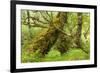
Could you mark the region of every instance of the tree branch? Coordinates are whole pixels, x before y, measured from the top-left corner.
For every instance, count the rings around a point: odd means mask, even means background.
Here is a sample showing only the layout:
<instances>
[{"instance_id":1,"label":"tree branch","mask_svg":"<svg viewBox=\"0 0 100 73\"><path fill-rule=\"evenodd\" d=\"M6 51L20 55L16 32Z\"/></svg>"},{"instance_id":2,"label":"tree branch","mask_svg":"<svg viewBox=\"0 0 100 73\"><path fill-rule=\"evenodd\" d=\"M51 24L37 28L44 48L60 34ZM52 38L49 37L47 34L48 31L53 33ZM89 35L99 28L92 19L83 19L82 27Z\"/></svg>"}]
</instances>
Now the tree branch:
<instances>
[{"instance_id":1,"label":"tree branch","mask_svg":"<svg viewBox=\"0 0 100 73\"><path fill-rule=\"evenodd\" d=\"M49 24L46 22L42 21L37 18L33 17L29 17L34 21L35 20L43 24Z\"/></svg>"},{"instance_id":2,"label":"tree branch","mask_svg":"<svg viewBox=\"0 0 100 73\"><path fill-rule=\"evenodd\" d=\"M81 50L87 54L90 53L82 48L80 48Z\"/></svg>"},{"instance_id":3,"label":"tree branch","mask_svg":"<svg viewBox=\"0 0 100 73\"><path fill-rule=\"evenodd\" d=\"M31 25L32 27L36 27L45 28L49 28L47 26L39 25Z\"/></svg>"},{"instance_id":4,"label":"tree branch","mask_svg":"<svg viewBox=\"0 0 100 73\"><path fill-rule=\"evenodd\" d=\"M87 39L87 35L90 28L90 25L87 30L85 30L87 31L83 33L83 34L85 38L86 39Z\"/></svg>"},{"instance_id":5,"label":"tree branch","mask_svg":"<svg viewBox=\"0 0 100 73\"><path fill-rule=\"evenodd\" d=\"M43 12L40 12L41 16L48 22L51 22L41 13Z\"/></svg>"},{"instance_id":6,"label":"tree branch","mask_svg":"<svg viewBox=\"0 0 100 73\"><path fill-rule=\"evenodd\" d=\"M54 28L55 28L63 34L67 36L71 36L71 35L66 33L59 28L54 25L53 24Z\"/></svg>"},{"instance_id":7,"label":"tree branch","mask_svg":"<svg viewBox=\"0 0 100 73\"><path fill-rule=\"evenodd\" d=\"M41 24L37 23L30 23L30 27L37 27L44 28L48 28L48 26L45 26ZM29 24L25 24L23 25L27 25ZM35 25L32 25L33 24Z\"/></svg>"},{"instance_id":8,"label":"tree branch","mask_svg":"<svg viewBox=\"0 0 100 73\"><path fill-rule=\"evenodd\" d=\"M47 15L50 19L50 16L47 10L46 12Z\"/></svg>"}]
</instances>

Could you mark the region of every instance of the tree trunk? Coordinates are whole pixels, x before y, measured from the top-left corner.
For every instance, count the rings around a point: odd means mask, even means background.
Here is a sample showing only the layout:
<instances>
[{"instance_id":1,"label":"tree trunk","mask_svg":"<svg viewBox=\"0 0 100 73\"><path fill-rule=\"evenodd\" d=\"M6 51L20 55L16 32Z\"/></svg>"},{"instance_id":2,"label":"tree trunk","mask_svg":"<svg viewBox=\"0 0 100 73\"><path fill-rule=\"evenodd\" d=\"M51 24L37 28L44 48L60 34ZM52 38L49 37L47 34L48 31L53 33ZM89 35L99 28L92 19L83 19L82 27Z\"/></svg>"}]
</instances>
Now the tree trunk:
<instances>
[{"instance_id":1,"label":"tree trunk","mask_svg":"<svg viewBox=\"0 0 100 73\"><path fill-rule=\"evenodd\" d=\"M78 22L76 35L76 44L77 48L80 48L81 46L81 38L82 26L82 13L78 13L77 15L78 17Z\"/></svg>"},{"instance_id":2,"label":"tree trunk","mask_svg":"<svg viewBox=\"0 0 100 73\"><path fill-rule=\"evenodd\" d=\"M68 49L70 45L71 40L69 39L71 39L70 36L66 35L61 32L60 32L57 40L55 46L56 50L57 48L61 54L65 53ZM65 22L64 26L66 26L67 22L67 12L65 16L64 19L65 17ZM64 28L64 27L60 30L65 31Z\"/></svg>"},{"instance_id":3,"label":"tree trunk","mask_svg":"<svg viewBox=\"0 0 100 73\"><path fill-rule=\"evenodd\" d=\"M50 49L55 43L57 40L59 35L61 34L59 30L58 29L62 30L63 30L65 24L67 19L66 13L64 12L59 12L55 19L53 19L53 23L52 26L51 26L47 28L43 28L45 29L41 30L41 33L40 31L36 38L34 38L31 46L34 52L37 50L39 50L39 54L40 53L42 57L46 55L44 54L47 54ZM59 28L57 29L55 28Z\"/></svg>"},{"instance_id":4,"label":"tree trunk","mask_svg":"<svg viewBox=\"0 0 100 73\"><path fill-rule=\"evenodd\" d=\"M27 12L27 16L28 20L27 24L28 24L29 36L28 40L30 41L29 44L31 43L32 35L31 31L30 28L31 30L30 19L30 14L28 9Z\"/></svg>"}]
</instances>

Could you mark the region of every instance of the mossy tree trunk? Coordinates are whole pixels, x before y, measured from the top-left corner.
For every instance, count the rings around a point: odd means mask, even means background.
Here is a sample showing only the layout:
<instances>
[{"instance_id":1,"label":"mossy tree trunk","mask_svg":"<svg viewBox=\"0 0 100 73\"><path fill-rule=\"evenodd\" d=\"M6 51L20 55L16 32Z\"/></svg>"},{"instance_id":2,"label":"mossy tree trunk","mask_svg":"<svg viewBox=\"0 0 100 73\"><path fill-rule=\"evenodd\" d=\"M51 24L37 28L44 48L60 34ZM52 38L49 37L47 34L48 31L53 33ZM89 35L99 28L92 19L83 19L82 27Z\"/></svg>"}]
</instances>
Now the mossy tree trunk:
<instances>
[{"instance_id":1,"label":"mossy tree trunk","mask_svg":"<svg viewBox=\"0 0 100 73\"><path fill-rule=\"evenodd\" d=\"M31 47L33 50L33 52L37 52L35 51L39 50L39 54L40 53L42 57L46 55L44 54L47 54L52 46L54 45L57 40L58 39L64 36L61 35L60 37L61 32L57 29L63 30L64 29L64 25L65 25L67 20L67 16L65 12L59 12L57 16L56 17L55 19L54 17L52 24L51 23L50 27L47 28L43 28L43 30L40 30L42 31L38 33L37 37L33 39L33 43L32 41ZM60 45L63 46L59 48L61 53L62 53L62 50L60 49L64 49L62 47L64 46ZM63 39L60 39L61 42L63 42Z\"/></svg>"}]
</instances>

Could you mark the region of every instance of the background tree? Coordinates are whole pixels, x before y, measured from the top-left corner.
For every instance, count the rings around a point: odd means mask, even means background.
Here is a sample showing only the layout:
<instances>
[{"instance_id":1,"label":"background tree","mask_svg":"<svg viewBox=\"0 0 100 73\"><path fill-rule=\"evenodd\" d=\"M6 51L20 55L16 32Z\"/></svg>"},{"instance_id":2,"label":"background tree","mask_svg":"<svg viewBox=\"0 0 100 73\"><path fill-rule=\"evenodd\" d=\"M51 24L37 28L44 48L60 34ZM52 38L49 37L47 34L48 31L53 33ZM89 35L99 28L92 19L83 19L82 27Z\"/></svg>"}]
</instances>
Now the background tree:
<instances>
[{"instance_id":1,"label":"background tree","mask_svg":"<svg viewBox=\"0 0 100 73\"><path fill-rule=\"evenodd\" d=\"M78 19L77 29L76 36L76 42L77 48L80 48L81 46L81 39L82 27L82 13L77 13Z\"/></svg>"}]
</instances>

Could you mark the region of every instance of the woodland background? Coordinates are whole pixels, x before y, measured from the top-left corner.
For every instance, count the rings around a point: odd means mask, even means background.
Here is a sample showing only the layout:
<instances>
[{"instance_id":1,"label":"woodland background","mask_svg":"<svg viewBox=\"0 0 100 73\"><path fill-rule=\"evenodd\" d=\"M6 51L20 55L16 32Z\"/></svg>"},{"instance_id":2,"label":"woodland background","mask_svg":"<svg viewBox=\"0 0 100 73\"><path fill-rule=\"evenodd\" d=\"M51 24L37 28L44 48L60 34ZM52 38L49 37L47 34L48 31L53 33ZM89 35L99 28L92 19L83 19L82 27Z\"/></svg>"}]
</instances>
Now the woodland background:
<instances>
[{"instance_id":1,"label":"woodland background","mask_svg":"<svg viewBox=\"0 0 100 73\"><path fill-rule=\"evenodd\" d=\"M21 10L21 24L22 29L21 37L21 43L22 47L21 52L22 50L21 58L22 62L26 63L27 62L37 62L54 61L62 61L79 60L85 60L90 58L90 13L80 12L61 12L43 11L25 10Z\"/></svg>"}]
</instances>

